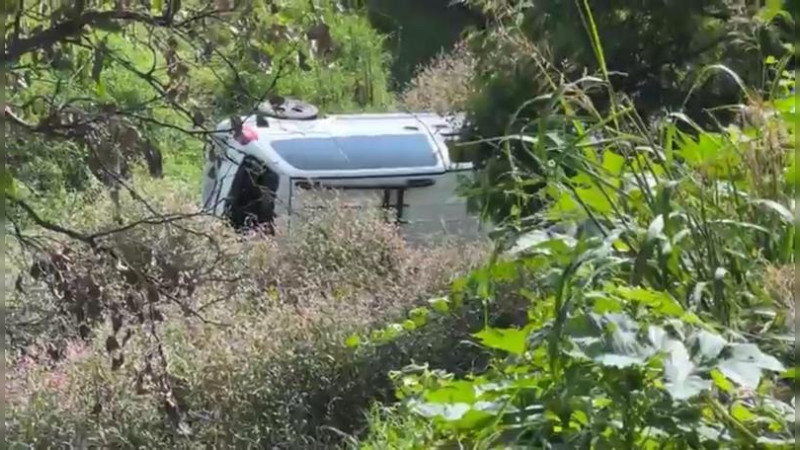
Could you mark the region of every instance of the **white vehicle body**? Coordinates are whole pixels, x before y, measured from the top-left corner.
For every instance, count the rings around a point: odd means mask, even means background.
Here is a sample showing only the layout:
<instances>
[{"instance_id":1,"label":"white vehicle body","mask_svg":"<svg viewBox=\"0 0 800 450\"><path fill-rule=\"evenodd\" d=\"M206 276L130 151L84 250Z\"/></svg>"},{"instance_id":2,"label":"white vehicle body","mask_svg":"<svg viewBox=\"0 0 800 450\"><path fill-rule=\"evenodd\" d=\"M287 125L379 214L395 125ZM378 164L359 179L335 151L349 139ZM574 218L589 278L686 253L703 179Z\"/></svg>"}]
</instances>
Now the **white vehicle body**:
<instances>
[{"instance_id":1,"label":"white vehicle body","mask_svg":"<svg viewBox=\"0 0 800 450\"><path fill-rule=\"evenodd\" d=\"M447 118L432 114L386 114L333 115L312 120L290 120L271 118L256 120L255 116L242 118L243 123L257 138L249 142L237 140L230 130L230 121L219 123L214 136L214 146L206 162L203 195L204 208L219 216L230 217L238 192L237 175L241 173L246 159L260 163L270 172L274 213L270 217L287 218L290 224L310 214L320 205L310 204L310 192L321 192L317 188L332 191L349 205L382 207L392 209L408 238L423 238L442 233L463 236L476 236L482 234L479 220L467 211L466 200L456 192L461 176L472 176L472 164L452 162L447 142L459 125L460 117Z\"/></svg>"}]
</instances>

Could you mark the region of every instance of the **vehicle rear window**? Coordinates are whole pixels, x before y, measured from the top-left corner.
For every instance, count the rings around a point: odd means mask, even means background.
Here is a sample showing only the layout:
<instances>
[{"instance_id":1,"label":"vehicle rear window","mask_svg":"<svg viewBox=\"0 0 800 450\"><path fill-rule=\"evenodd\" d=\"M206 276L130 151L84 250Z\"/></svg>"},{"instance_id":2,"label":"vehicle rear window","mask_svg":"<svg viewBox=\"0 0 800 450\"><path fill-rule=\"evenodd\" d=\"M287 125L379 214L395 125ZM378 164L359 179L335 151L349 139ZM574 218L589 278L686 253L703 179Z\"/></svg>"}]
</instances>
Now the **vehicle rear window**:
<instances>
[{"instance_id":1,"label":"vehicle rear window","mask_svg":"<svg viewBox=\"0 0 800 450\"><path fill-rule=\"evenodd\" d=\"M382 169L430 167L437 165L434 149L425 134L401 134L395 135L354 136L331 138L304 138L274 141L271 144L280 157L297 169L312 171Z\"/></svg>"}]
</instances>

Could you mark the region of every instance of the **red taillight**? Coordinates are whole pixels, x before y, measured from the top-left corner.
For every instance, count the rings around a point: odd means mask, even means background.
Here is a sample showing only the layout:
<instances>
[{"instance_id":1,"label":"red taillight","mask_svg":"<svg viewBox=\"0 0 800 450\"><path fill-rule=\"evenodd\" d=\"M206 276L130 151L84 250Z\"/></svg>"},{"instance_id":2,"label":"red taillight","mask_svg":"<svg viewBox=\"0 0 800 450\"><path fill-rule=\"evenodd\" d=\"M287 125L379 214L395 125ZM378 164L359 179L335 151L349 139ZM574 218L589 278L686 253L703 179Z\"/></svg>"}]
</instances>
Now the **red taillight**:
<instances>
[{"instance_id":1,"label":"red taillight","mask_svg":"<svg viewBox=\"0 0 800 450\"><path fill-rule=\"evenodd\" d=\"M251 127L247 126L243 126L241 133L236 136L236 140L242 145L246 145L251 142L256 141L258 138L257 131Z\"/></svg>"}]
</instances>

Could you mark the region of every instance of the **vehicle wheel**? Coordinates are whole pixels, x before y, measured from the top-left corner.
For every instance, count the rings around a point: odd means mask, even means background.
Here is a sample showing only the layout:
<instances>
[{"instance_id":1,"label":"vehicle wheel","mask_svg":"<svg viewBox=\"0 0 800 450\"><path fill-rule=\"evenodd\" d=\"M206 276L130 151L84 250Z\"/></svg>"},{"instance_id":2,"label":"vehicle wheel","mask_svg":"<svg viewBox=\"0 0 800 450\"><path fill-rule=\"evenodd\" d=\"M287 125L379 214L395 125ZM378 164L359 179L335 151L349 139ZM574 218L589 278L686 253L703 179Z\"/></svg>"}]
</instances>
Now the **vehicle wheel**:
<instances>
[{"instance_id":1,"label":"vehicle wheel","mask_svg":"<svg viewBox=\"0 0 800 450\"><path fill-rule=\"evenodd\" d=\"M319 115L319 110L316 106L304 101L292 98L274 97L268 101L261 103L258 107L258 112L269 117L288 120L311 120L316 119Z\"/></svg>"}]
</instances>

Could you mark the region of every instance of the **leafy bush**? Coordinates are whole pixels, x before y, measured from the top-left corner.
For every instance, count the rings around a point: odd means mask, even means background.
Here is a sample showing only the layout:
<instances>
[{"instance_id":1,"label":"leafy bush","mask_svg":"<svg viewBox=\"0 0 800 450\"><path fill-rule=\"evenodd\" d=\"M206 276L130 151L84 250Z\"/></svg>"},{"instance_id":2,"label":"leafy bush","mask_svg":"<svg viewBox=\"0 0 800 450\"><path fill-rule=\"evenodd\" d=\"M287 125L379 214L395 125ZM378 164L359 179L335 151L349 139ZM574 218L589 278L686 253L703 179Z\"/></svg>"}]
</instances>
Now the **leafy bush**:
<instances>
[{"instance_id":1,"label":"leafy bush","mask_svg":"<svg viewBox=\"0 0 800 450\"><path fill-rule=\"evenodd\" d=\"M165 223L143 224L102 241L119 253L127 252L130 268L159 281L160 300L150 299L161 320L140 322L126 304L140 295L137 288L125 285L117 267L108 267L88 250L74 249L70 265L59 272L58 280L79 280L88 275L103 283L102 305L92 324L78 322L63 308L68 299L53 292L54 280L35 281L23 274L18 300L11 300L8 327L18 336L32 335L33 340L20 339L7 376L6 444L12 449L28 444L43 448L66 445L163 448L210 446L277 446L281 448L322 448L341 440L339 432L354 433L362 422L356 415L374 401L391 398L393 389L386 374L416 360L458 371L469 370L475 349L457 346L464 333L444 326L433 327L430 336L415 336L392 347L352 352L342 343L352 330L364 329L444 293L453 275L476 266L486 252L484 243L442 245L427 249L409 247L398 238L396 230L373 217L333 206L323 215L271 238L260 236L235 236L220 223L193 216ZM185 192L157 195L166 181L139 183L142 194L162 200L148 205L158 211L192 213ZM116 228L116 224L102 215L104 203L98 203L63 222L89 232ZM135 200L125 199L126 222L149 217L152 212ZM116 336L120 348L108 348L109 338ZM119 330L114 323L117 312L125 318ZM183 281L173 289L163 284L173 279ZM81 325L90 325L87 337L77 332ZM33 322L55 329L31 329ZM58 327L47 321L54 318L63 322Z\"/></svg>"},{"instance_id":2,"label":"leafy bush","mask_svg":"<svg viewBox=\"0 0 800 450\"><path fill-rule=\"evenodd\" d=\"M168 8L181 8L179 15L187 19L187 25L159 27L122 21L93 28L77 41L57 40L48 48L31 47L9 66L7 103L16 120L4 121L9 157L9 172L22 188L41 194L64 194L89 188L92 173L101 179L103 170L114 171L116 159L128 162L133 145L103 134L103 118L125 118L136 131L138 137L163 157L163 174L174 181L198 185L206 132L229 114L248 114L257 103L273 96L297 96L318 105L324 112L386 109L395 101L388 89L388 59L382 36L373 30L361 10L344 10L336 0L311 3L297 0L271 2L259 0L239 4L228 12L232 2L213 3L196 1L166 2ZM91 2L47 8L37 15L36 1L10 5L8 13L20 12L19 38L27 36L87 10L107 14L124 10L140 16L159 13L157 5L146 6L140 2ZM95 136L84 128L87 123L96 123ZM102 170L91 165L100 159Z\"/></svg>"},{"instance_id":3,"label":"leafy bush","mask_svg":"<svg viewBox=\"0 0 800 450\"><path fill-rule=\"evenodd\" d=\"M567 89L564 95L586 97L594 108L611 117L616 97L625 97L641 116L641 127L647 127L676 111L686 114L703 127L711 128L732 122L736 116L728 106L742 103L748 97L741 89L742 84L762 95L768 92L776 76L775 67L763 64L771 54L773 60L785 59L792 68L792 42L781 30L793 26L792 18L774 2L766 8L744 7L725 1L666 4L662 2L627 3L544 1L540 2L492 1L472 1L494 19L492 26L472 35L469 40L476 62L475 92L468 109L471 126L466 132L466 139L481 142L474 162L484 169L482 177L474 187L476 209L499 223L512 216L512 209L527 217L543 206L534 200L516 201L517 196L533 198L542 185L536 182L520 183L508 177L512 169L507 153L513 153L514 161L542 175L547 170L534 158L530 157L522 141L498 137L529 133L530 117L548 113L558 89ZM604 90L589 86L590 74L598 74L618 96L610 97L603 94ZM539 138L548 138L548 133L577 132L558 128L563 122L555 121ZM708 67L719 63L738 75L734 78ZM547 158L566 165L564 158ZM692 127L680 125L683 131L693 132ZM504 190L492 189L500 184Z\"/></svg>"},{"instance_id":4,"label":"leafy bush","mask_svg":"<svg viewBox=\"0 0 800 450\"><path fill-rule=\"evenodd\" d=\"M520 115L529 121L520 140L524 154L507 152L511 189L540 182L541 189L533 195L512 191L512 205L538 200L544 207L536 214L513 213L504 232L505 252L454 285L453 292L424 311L416 311L408 318L445 316L462 305L477 302L490 311L512 292L528 300L527 315L521 327L499 327L490 323L472 335L473 342L496 353L488 369L463 376L424 367L394 372L399 404L374 413L370 432L361 448L502 447L553 448L789 448L794 445L794 398L787 391L795 366L786 300L763 288L764 277L774 277L774 267L794 263L794 162L796 111L793 79L779 76L764 98L747 89L748 101L737 124L711 131L678 113L648 130L632 102L609 89L607 81L596 80L609 97L610 117L594 106L585 90L592 80L559 85L536 115ZM377 346L408 333L391 324L358 342ZM503 185L493 188L508 196ZM542 223L559 225L543 230ZM423 320L412 329L425 329Z\"/></svg>"}]
</instances>

